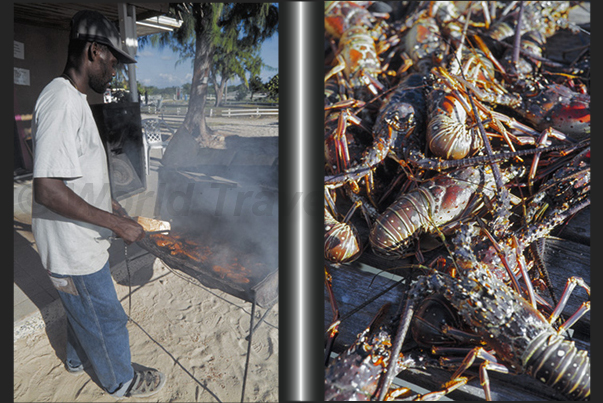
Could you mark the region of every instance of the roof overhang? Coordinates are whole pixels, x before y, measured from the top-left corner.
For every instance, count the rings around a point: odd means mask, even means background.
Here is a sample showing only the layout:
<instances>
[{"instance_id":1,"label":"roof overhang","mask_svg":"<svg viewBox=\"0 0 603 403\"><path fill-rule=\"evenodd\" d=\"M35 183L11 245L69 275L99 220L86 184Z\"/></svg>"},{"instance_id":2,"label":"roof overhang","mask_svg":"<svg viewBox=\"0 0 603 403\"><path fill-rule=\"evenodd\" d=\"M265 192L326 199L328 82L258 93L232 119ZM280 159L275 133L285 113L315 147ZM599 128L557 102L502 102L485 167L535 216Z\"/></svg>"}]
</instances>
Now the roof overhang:
<instances>
[{"instance_id":1,"label":"roof overhang","mask_svg":"<svg viewBox=\"0 0 603 403\"><path fill-rule=\"evenodd\" d=\"M136 20L136 31L138 37L164 32L171 31L178 28L182 25L182 21L174 18L163 15L159 15L142 20Z\"/></svg>"},{"instance_id":2,"label":"roof overhang","mask_svg":"<svg viewBox=\"0 0 603 403\"><path fill-rule=\"evenodd\" d=\"M68 31L72 15L83 9L98 11L119 26L119 20L118 3L14 3L14 22L19 23ZM131 3L135 6L136 14L136 33L138 37L175 29L180 26L181 21L167 16L169 12L169 3Z\"/></svg>"}]
</instances>

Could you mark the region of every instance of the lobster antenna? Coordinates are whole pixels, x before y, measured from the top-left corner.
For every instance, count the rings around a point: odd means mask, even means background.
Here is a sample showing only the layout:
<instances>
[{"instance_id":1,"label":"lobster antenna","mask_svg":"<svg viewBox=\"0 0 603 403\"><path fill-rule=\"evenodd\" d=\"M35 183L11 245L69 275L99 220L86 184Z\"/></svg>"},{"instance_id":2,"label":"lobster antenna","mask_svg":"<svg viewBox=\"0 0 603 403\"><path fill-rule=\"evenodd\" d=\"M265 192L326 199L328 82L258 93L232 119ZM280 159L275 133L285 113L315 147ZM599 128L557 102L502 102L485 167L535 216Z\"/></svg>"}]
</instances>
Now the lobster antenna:
<instances>
[{"instance_id":1,"label":"lobster antenna","mask_svg":"<svg viewBox=\"0 0 603 403\"><path fill-rule=\"evenodd\" d=\"M521 35L523 10L524 6L524 2L520 2L518 15L517 19L516 30L514 41L513 50L512 61L515 68L516 72L518 71L518 66L520 50Z\"/></svg>"},{"instance_id":2,"label":"lobster antenna","mask_svg":"<svg viewBox=\"0 0 603 403\"><path fill-rule=\"evenodd\" d=\"M468 96L474 116L488 156L489 158L493 158L494 154L488 138L487 137L484 127L474 102L472 95L463 82L460 82L464 91ZM498 164L490 162L493 172L497 188L500 193L504 187L502 177ZM457 52L452 54L452 55L459 66L463 66ZM471 16L471 10L469 7L465 28L466 29ZM460 74L463 80L467 81L462 68L460 68ZM444 38L442 37L443 40L447 42L449 46L453 47L453 44L449 42ZM462 46L462 41L459 48L459 50ZM463 43L465 36L463 33ZM508 196L504 198L508 200Z\"/></svg>"},{"instance_id":3,"label":"lobster antenna","mask_svg":"<svg viewBox=\"0 0 603 403\"><path fill-rule=\"evenodd\" d=\"M460 82L469 99L471 106L487 155L491 159L493 159L494 153L486 133L474 101L473 96L467 89L464 83ZM498 194L501 200L503 206L507 207L504 211L509 211L508 206L510 205L510 198L506 188L504 186L500 169L498 163L493 160L488 163L491 166ZM460 72L463 80L467 80L461 67ZM456 53L452 56L456 58L457 62L460 66L462 61L458 60ZM470 18L471 13L470 11L466 19Z\"/></svg>"}]
</instances>

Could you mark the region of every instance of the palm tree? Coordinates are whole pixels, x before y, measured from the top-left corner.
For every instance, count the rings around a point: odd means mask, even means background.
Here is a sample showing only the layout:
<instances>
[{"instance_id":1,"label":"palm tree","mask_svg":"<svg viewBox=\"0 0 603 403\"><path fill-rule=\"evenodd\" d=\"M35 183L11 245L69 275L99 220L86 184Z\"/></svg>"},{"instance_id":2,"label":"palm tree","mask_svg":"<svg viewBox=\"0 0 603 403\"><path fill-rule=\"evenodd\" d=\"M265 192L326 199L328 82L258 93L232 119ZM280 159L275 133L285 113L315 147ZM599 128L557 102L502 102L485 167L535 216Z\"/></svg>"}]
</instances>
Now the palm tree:
<instances>
[{"instance_id":1,"label":"palm tree","mask_svg":"<svg viewBox=\"0 0 603 403\"><path fill-rule=\"evenodd\" d=\"M163 160L163 165L177 165L181 161L186 159L186 155L196 155L197 148L211 146L214 141L213 131L206 124L204 112L210 76L213 65L213 58L216 47L222 52L237 54L237 49L252 49L274 34L278 28L278 5L267 3L173 3L172 7L173 13L181 18L183 22L180 28L172 33L163 34L159 39L160 44L169 44L179 52L182 59L193 57L193 76L191 86L188 111L183 123L176 132L166 149Z\"/></svg>"}]
</instances>

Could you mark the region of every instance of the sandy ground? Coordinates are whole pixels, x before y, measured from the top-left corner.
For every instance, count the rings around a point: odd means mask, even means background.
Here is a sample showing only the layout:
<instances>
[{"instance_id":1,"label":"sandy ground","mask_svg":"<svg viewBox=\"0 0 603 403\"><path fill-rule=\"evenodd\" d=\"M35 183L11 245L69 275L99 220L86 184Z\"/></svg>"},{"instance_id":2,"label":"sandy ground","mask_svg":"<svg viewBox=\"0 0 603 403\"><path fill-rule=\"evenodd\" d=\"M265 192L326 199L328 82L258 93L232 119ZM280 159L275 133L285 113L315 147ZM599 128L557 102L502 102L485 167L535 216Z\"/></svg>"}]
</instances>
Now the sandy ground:
<instances>
[{"instance_id":1,"label":"sandy ground","mask_svg":"<svg viewBox=\"0 0 603 403\"><path fill-rule=\"evenodd\" d=\"M128 324L133 363L160 369L167 375L166 385L157 395L141 400L154 402L229 401L240 401L248 343L245 339L249 332L251 304L222 292L198 287L196 280L189 277L184 278L171 271L158 259L151 255L144 254L131 262L132 297L131 314L132 321ZM43 401L66 402L93 402L116 401L99 387L92 371L78 376L70 374L64 369L65 318L59 301L54 301L41 316L48 318L45 328L16 340L14 344L14 400L22 402ZM278 401L278 305L275 305L253 334L245 390L245 401ZM114 267L112 271L118 294L124 307L128 311L127 271L124 264ZM256 323L267 309L255 308Z\"/></svg>"},{"instance_id":2,"label":"sandy ground","mask_svg":"<svg viewBox=\"0 0 603 403\"><path fill-rule=\"evenodd\" d=\"M134 256L130 256L131 294L131 321L128 325L133 363L159 369L167 375L166 386L155 396L139 400L154 402L189 402L193 401L222 402L241 401L244 378L252 304L218 290L204 288L194 279L178 271L172 271L160 260L141 250ZM64 370L65 319L63 309L59 301L55 301L15 327L14 354L14 401L91 402L116 401L101 389L91 368L86 370L86 374L73 375ZM278 401L278 303L269 310L257 306L255 313L255 323L268 311L264 320L253 333L244 396L244 401ZM118 294L127 313L129 308L128 274L125 262L112 266L112 273ZM258 119L246 123L251 135L278 135L278 121ZM216 127L219 131L225 130L241 135L240 121L235 125Z\"/></svg>"},{"instance_id":3,"label":"sandy ground","mask_svg":"<svg viewBox=\"0 0 603 403\"><path fill-rule=\"evenodd\" d=\"M267 115L260 117L239 117L235 118L221 117L207 117L206 120L211 129L215 129L218 134L225 137L235 135L246 137L271 137L279 135L278 126L278 116ZM175 117L171 116L164 119L169 122L174 121L183 120L185 116ZM143 114L142 119L156 116Z\"/></svg>"}]
</instances>

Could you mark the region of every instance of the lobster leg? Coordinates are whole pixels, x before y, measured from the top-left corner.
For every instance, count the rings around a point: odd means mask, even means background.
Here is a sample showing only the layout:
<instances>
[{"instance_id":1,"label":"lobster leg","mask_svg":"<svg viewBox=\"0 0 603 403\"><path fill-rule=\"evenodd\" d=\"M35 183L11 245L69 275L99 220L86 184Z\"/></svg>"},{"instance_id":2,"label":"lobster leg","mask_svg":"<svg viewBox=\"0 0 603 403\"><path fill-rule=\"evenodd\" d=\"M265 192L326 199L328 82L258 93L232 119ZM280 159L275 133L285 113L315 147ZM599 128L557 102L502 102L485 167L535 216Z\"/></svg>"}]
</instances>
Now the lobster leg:
<instances>
[{"instance_id":1,"label":"lobster leg","mask_svg":"<svg viewBox=\"0 0 603 403\"><path fill-rule=\"evenodd\" d=\"M375 97L384 89L384 85L373 76L364 72L365 71L360 71L360 75L359 80L364 83L364 84Z\"/></svg>"},{"instance_id":2,"label":"lobster leg","mask_svg":"<svg viewBox=\"0 0 603 403\"><path fill-rule=\"evenodd\" d=\"M569 297L577 285L579 285L584 288L590 298L590 287L586 284L582 278L573 276L567 280L566 285L563 292L561 297L559 303L549 318L549 323L553 323L559 316L565 307L569 298ZM590 309L590 301L585 304L587 305L583 304L584 308L579 308L579 316L574 315L565 322L560 328L568 328Z\"/></svg>"},{"instance_id":3,"label":"lobster leg","mask_svg":"<svg viewBox=\"0 0 603 403\"><path fill-rule=\"evenodd\" d=\"M353 120L351 115L348 110L343 110L339 116L337 128L335 136L335 143L337 154L337 167L339 172L340 172L349 168L350 159L349 152L347 147L346 130L349 121Z\"/></svg>"},{"instance_id":4,"label":"lobster leg","mask_svg":"<svg viewBox=\"0 0 603 403\"><path fill-rule=\"evenodd\" d=\"M436 274L428 277L421 277L417 283L410 289L404 309L401 315L397 330L392 344L390 356L397 357L400 353L405 338L408 331L415 312L424 298L430 294L446 287L440 276ZM378 401L383 401L397 373L395 360L390 360L385 372L381 377L375 395Z\"/></svg>"},{"instance_id":5,"label":"lobster leg","mask_svg":"<svg viewBox=\"0 0 603 403\"><path fill-rule=\"evenodd\" d=\"M589 311L590 311L590 301L587 301L582 303L579 309L566 321L559 327L559 331L560 333L574 325L581 317Z\"/></svg>"},{"instance_id":6,"label":"lobster leg","mask_svg":"<svg viewBox=\"0 0 603 403\"><path fill-rule=\"evenodd\" d=\"M515 250L517 266L526 286L527 299L534 308L537 308L536 295L534 291L533 286L529 277L523 255L523 249L514 234L511 234L510 239L511 243L510 247ZM518 294L522 294L522 290L518 282L514 271L510 265L506 254L511 254L500 245L489 232L481 219L477 218L477 221L480 225L482 230L486 235L499 255L504 266L511 281L513 288Z\"/></svg>"},{"instance_id":7,"label":"lobster leg","mask_svg":"<svg viewBox=\"0 0 603 403\"><path fill-rule=\"evenodd\" d=\"M518 266L521 274L524 280L526 287L528 296L528 300L535 309L537 306L536 302L536 298L532 283L529 277L523 253L520 253L520 248L516 237L513 233L511 237L514 244L514 248L519 252L516 254Z\"/></svg>"},{"instance_id":8,"label":"lobster leg","mask_svg":"<svg viewBox=\"0 0 603 403\"><path fill-rule=\"evenodd\" d=\"M487 374L488 369L503 373L509 373L508 369L503 365L497 363L495 357L489 353L482 347L476 347L467 355L457 370L452 376L452 381L455 381L460 378L461 374L465 372L470 366L472 366L476 358L484 360L480 365L479 374L480 372L480 384L484 390L486 400L490 401L492 400L489 378Z\"/></svg>"},{"instance_id":9,"label":"lobster leg","mask_svg":"<svg viewBox=\"0 0 603 403\"><path fill-rule=\"evenodd\" d=\"M378 216L379 214L375 207L368 203L367 199L358 194L354 193L348 189L345 189L346 193L350 199L352 201L360 207L368 228L370 228L372 224Z\"/></svg>"},{"instance_id":10,"label":"lobster leg","mask_svg":"<svg viewBox=\"0 0 603 403\"><path fill-rule=\"evenodd\" d=\"M401 320L398 327L394 341L392 345L391 356L395 357L399 355L401 350L404 339L407 333L413 316L418 304L416 299L411 297L407 301L404 311L401 316ZM377 391L378 401L383 401L391 385L396 374L395 371L395 361L391 359L384 376L382 374Z\"/></svg>"},{"instance_id":11,"label":"lobster leg","mask_svg":"<svg viewBox=\"0 0 603 403\"><path fill-rule=\"evenodd\" d=\"M326 286L333 314L333 322L329 327L327 331L327 340L325 350L325 366L327 366L329 361L330 354L336 337L339 332L339 326L341 322L339 312L335 298L332 288L332 278L325 265L325 286Z\"/></svg>"},{"instance_id":12,"label":"lobster leg","mask_svg":"<svg viewBox=\"0 0 603 403\"><path fill-rule=\"evenodd\" d=\"M337 63L325 76L324 80L325 82L330 78L335 75L341 72L345 69L345 62L342 56L341 55L337 55Z\"/></svg>"},{"instance_id":13,"label":"lobster leg","mask_svg":"<svg viewBox=\"0 0 603 403\"><path fill-rule=\"evenodd\" d=\"M399 56L403 59L402 66L398 69L397 74L397 76L403 76L406 72L408 70L412 67L413 63L411 58L410 58L406 52L404 52Z\"/></svg>"},{"instance_id":14,"label":"lobster leg","mask_svg":"<svg viewBox=\"0 0 603 403\"><path fill-rule=\"evenodd\" d=\"M552 301L555 306L559 303L555 295L552 283L546 267L544 263L544 249L546 240L547 239L543 237L530 244L528 250L532 256L534 264L542 281L543 281L549 292Z\"/></svg>"},{"instance_id":15,"label":"lobster leg","mask_svg":"<svg viewBox=\"0 0 603 403\"><path fill-rule=\"evenodd\" d=\"M541 153L535 153L530 169L528 177L528 188L531 195L533 192L533 184L536 173L537 168L540 158ZM547 140L549 132L548 128L542 134L538 141L537 147L542 147Z\"/></svg>"},{"instance_id":16,"label":"lobster leg","mask_svg":"<svg viewBox=\"0 0 603 403\"><path fill-rule=\"evenodd\" d=\"M413 401L434 401L439 400L446 395L466 384L468 380L466 377L461 377L450 381L443 385L441 390L428 393L424 395L418 397Z\"/></svg>"},{"instance_id":17,"label":"lobster leg","mask_svg":"<svg viewBox=\"0 0 603 403\"><path fill-rule=\"evenodd\" d=\"M325 209L328 205L333 216L335 216L336 212L335 202L328 188L325 187L324 191L325 205L326 203Z\"/></svg>"},{"instance_id":18,"label":"lobster leg","mask_svg":"<svg viewBox=\"0 0 603 403\"><path fill-rule=\"evenodd\" d=\"M492 398L490 390L490 386L489 377L487 374L487 370L492 370L503 373L508 373L508 371L504 365L503 365L488 361L480 364L480 384L484 390L486 401L492 401Z\"/></svg>"},{"instance_id":19,"label":"lobster leg","mask_svg":"<svg viewBox=\"0 0 603 403\"><path fill-rule=\"evenodd\" d=\"M515 119L497 111L488 111L491 118L496 121L506 125L517 134L509 133L509 134L515 141L521 145L530 144L535 144L535 140L541 137L543 133L536 130L525 124L521 123ZM562 141L567 141L573 143L577 141L564 133L552 127L546 129L548 137L550 137ZM545 145L550 145L548 141ZM500 125L494 126L499 127Z\"/></svg>"},{"instance_id":20,"label":"lobster leg","mask_svg":"<svg viewBox=\"0 0 603 403\"><path fill-rule=\"evenodd\" d=\"M359 109L365 106L365 102L351 98L347 98L349 99L342 100L332 104L325 106L325 112L335 110L339 110L351 108Z\"/></svg>"}]
</instances>

